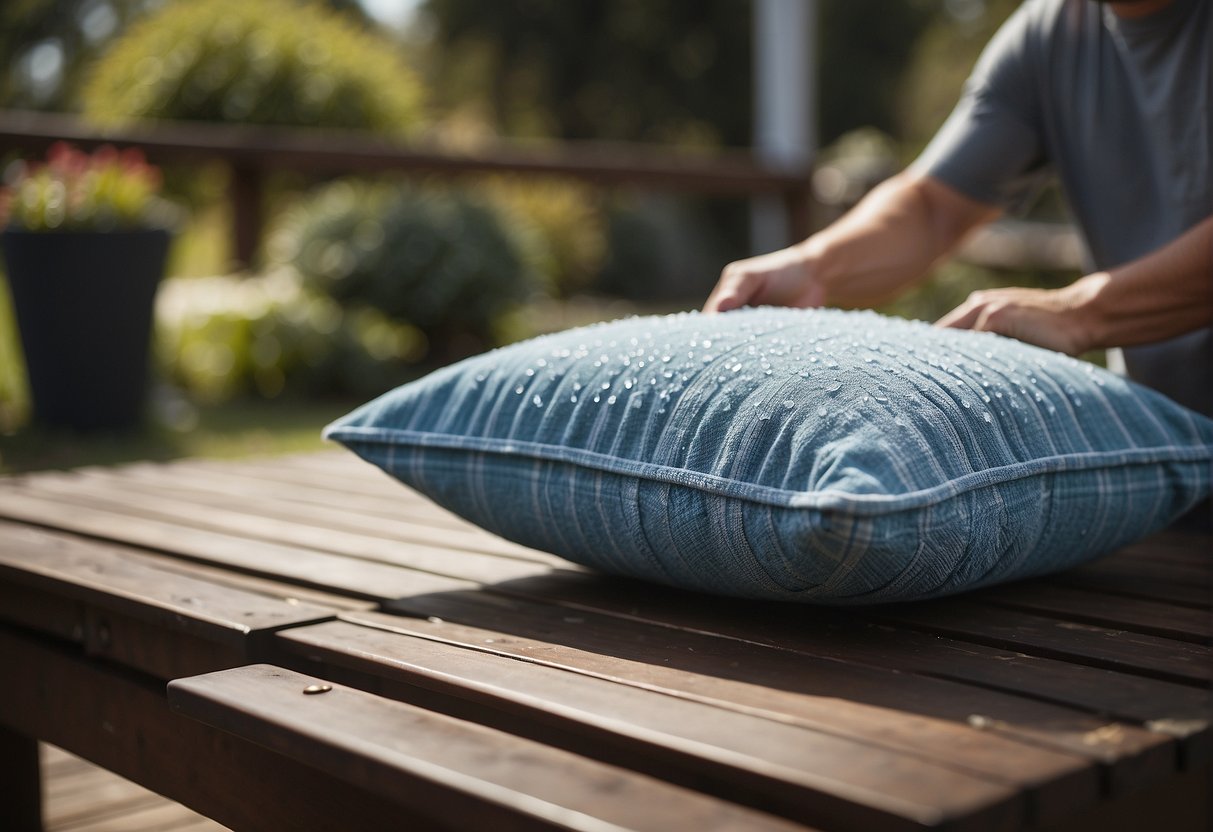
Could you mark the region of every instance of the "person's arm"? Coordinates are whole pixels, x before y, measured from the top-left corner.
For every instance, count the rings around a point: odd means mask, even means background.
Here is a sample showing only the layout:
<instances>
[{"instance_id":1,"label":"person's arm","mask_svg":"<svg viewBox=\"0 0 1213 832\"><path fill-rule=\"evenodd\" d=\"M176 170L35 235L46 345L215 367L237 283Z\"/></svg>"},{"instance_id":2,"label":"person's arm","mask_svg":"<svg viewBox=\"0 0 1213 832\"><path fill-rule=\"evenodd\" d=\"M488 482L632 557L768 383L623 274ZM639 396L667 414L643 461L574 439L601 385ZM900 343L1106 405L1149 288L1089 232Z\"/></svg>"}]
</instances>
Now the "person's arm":
<instances>
[{"instance_id":1,"label":"person's arm","mask_svg":"<svg viewBox=\"0 0 1213 832\"><path fill-rule=\"evenodd\" d=\"M1087 275L1064 288L1053 290L1010 288L974 292L963 304L936 322L940 326L991 331L1076 356L1091 349L1131 346L1161 341L1213 324L1213 217L1209 217L1170 243L1123 266Z\"/></svg>"},{"instance_id":2,"label":"person's arm","mask_svg":"<svg viewBox=\"0 0 1213 832\"><path fill-rule=\"evenodd\" d=\"M931 266L955 247L972 228L998 215L997 208L974 200L928 176L905 171L874 188L856 207L830 226L792 247L728 264L704 307L707 312L721 312L747 305L775 305L809 307L825 305L870 306L890 298L927 273Z\"/></svg>"}]
</instances>

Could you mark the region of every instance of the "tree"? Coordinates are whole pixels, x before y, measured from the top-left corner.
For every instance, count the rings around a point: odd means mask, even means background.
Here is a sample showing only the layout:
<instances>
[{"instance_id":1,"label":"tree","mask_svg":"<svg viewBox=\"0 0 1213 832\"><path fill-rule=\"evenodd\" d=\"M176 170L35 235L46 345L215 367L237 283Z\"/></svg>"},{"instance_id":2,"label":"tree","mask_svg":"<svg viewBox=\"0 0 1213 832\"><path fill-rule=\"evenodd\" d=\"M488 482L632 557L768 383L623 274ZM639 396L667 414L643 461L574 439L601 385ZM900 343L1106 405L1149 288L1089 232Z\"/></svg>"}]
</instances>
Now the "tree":
<instances>
[{"instance_id":1,"label":"tree","mask_svg":"<svg viewBox=\"0 0 1213 832\"><path fill-rule=\"evenodd\" d=\"M61 111L78 109L79 90L92 64L130 24L165 3L143 0L4 0L0 5L0 107ZM357 0L327 0L326 5L351 15L365 25L372 25ZM167 0L171 2L185 2L189 0Z\"/></svg>"},{"instance_id":2,"label":"tree","mask_svg":"<svg viewBox=\"0 0 1213 832\"><path fill-rule=\"evenodd\" d=\"M508 134L743 146L751 142L751 3L732 0L536 0L427 0L421 10L433 35L430 72L436 98L452 107L474 104L490 114L498 130ZM826 143L854 127L873 125L887 131L895 127L897 80L909 61L918 35L934 16L933 4L879 0L830 0L820 4L821 137Z\"/></svg>"},{"instance_id":3,"label":"tree","mask_svg":"<svg viewBox=\"0 0 1213 832\"><path fill-rule=\"evenodd\" d=\"M125 31L95 65L83 89L83 113L97 123L116 123L143 118L362 129L402 135L418 127L423 117L422 92L416 76L390 40L351 21L346 15L296 0L193 0L170 5L150 14Z\"/></svg>"},{"instance_id":4,"label":"tree","mask_svg":"<svg viewBox=\"0 0 1213 832\"><path fill-rule=\"evenodd\" d=\"M140 4L135 0L11 0L0 7L0 105L12 108L60 110L75 109L76 92L89 64L104 50L114 35L140 14Z\"/></svg>"},{"instance_id":5,"label":"tree","mask_svg":"<svg viewBox=\"0 0 1213 832\"><path fill-rule=\"evenodd\" d=\"M584 0L572 4L561 0L503 0L489 4L476 0L429 0L422 9L434 31L431 72L436 95L454 105L473 103L483 106L501 131L511 135L543 133L561 138L742 143L748 140L748 66L749 8L735 0Z\"/></svg>"}]
</instances>

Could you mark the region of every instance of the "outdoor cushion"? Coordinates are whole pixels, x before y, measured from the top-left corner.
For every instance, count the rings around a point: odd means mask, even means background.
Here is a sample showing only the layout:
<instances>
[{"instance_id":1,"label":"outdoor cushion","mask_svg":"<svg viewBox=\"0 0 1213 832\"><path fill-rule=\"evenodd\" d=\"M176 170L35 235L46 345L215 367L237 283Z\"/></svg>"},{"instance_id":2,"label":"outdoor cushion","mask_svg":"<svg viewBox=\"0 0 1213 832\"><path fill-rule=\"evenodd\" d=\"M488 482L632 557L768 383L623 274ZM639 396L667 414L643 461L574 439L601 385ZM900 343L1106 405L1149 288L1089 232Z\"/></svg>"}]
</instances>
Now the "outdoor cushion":
<instances>
[{"instance_id":1,"label":"outdoor cushion","mask_svg":"<svg viewBox=\"0 0 1213 832\"><path fill-rule=\"evenodd\" d=\"M1071 567L1162 528L1211 492L1213 421L1097 366L988 333L948 330L867 312L760 308L725 313L640 317L545 336L474 357L389 392L330 425L325 434L457 514L510 539L597 569L697 590L745 597L835 603L861 603L925 598Z\"/></svg>"}]
</instances>

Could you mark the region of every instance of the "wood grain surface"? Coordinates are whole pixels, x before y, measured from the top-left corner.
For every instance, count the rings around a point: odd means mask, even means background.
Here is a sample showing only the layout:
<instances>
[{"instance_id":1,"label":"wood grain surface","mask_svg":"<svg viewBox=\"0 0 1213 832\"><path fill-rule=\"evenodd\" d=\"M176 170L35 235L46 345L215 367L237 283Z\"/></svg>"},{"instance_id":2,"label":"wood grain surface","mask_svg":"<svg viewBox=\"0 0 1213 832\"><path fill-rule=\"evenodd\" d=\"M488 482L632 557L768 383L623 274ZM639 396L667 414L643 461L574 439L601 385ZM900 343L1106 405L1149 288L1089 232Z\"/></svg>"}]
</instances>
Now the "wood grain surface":
<instances>
[{"instance_id":1,"label":"wood grain surface","mask_svg":"<svg viewBox=\"0 0 1213 832\"><path fill-rule=\"evenodd\" d=\"M164 724L185 724L233 738L229 760L288 759L313 788L369 795L365 818L405 808L435 828L684 828L921 829L1060 829L1102 812L1099 829L1116 830L1118 807L1137 803L1180 830L1210 817L1179 785L1206 771L1213 756L1210 535L1170 530L1066 573L934 602L841 610L714 598L596 573L476 529L344 452L258 460L151 463L0 478L0 633L10 661L50 663L33 678L97 682L118 719L142 719L118 704L128 683L148 708L169 679L188 718L157 716L143 729L169 740ZM164 780L177 798L249 823L256 810L219 801L220 779L193 794L186 771L149 772L145 763L100 744L105 729L78 714L60 725L50 719L74 707L68 691L41 710L30 681L12 694L29 721L8 726L16 779L30 774L19 731L50 733L137 779ZM299 697L303 678L339 686L340 696ZM287 776L265 788L291 788Z\"/></svg>"}]
</instances>

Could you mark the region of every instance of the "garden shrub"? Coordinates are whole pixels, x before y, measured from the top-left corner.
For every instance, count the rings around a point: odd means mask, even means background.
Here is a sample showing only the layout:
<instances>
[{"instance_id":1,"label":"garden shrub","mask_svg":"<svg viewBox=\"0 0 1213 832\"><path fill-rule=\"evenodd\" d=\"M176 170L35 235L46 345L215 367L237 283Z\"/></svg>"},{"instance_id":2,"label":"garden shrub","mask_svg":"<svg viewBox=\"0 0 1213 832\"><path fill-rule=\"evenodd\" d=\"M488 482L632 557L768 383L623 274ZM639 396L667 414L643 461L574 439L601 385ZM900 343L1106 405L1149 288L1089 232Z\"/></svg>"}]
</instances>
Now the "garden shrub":
<instances>
[{"instance_id":1,"label":"garden shrub","mask_svg":"<svg viewBox=\"0 0 1213 832\"><path fill-rule=\"evenodd\" d=\"M528 240L534 239L526 251L535 259L534 270L542 278L544 288L555 297L568 297L590 287L597 278L602 268L606 251L607 222L602 202L587 185L560 179L505 176L490 181L485 189L486 195L502 209L511 226Z\"/></svg>"},{"instance_id":2,"label":"garden shrub","mask_svg":"<svg viewBox=\"0 0 1213 832\"><path fill-rule=\"evenodd\" d=\"M703 200L651 194L642 199L625 194L611 201L607 215L606 254L595 288L604 295L639 301L698 303L708 294L724 263L743 255L732 250L720 236Z\"/></svg>"},{"instance_id":3,"label":"garden shrub","mask_svg":"<svg viewBox=\"0 0 1213 832\"><path fill-rule=\"evenodd\" d=\"M518 233L504 222L499 211L488 203L451 190L341 180L322 187L283 213L270 237L270 258L295 268L307 289L327 295L342 305L366 304L394 321L418 327L431 342L433 360L442 361L494 345L496 319L532 294L538 281Z\"/></svg>"},{"instance_id":4,"label":"garden shrub","mask_svg":"<svg viewBox=\"0 0 1213 832\"><path fill-rule=\"evenodd\" d=\"M283 270L254 278L203 278L170 280L162 289L158 305L157 356L165 376L200 402L213 403L248 394L271 398L284 394L300 396L347 395L363 397L380 393L418 374L415 365L426 353L425 336L416 328L391 320L375 309L358 305L343 307L332 299L303 288L296 274Z\"/></svg>"},{"instance_id":5,"label":"garden shrub","mask_svg":"<svg viewBox=\"0 0 1213 832\"><path fill-rule=\"evenodd\" d=\"M158 312L158 353L165 375L200 401L213 403L248 394L260 396L376 395L430 368L497 344L503 317L532 295L538 282L532 264L543 255L525 252L518 232L505 224L498 207L458 192L385 183L339 180L318 188L279 215L269 237L270 271L256 278L197 278L172 280L162 289Z\"/></svg>"},{"instance_id":6,"label":"garden shrub","mask_svg":"<svg viewBox=\"0 0 1213 832\"><path fill-rule=\"evenodd\" d=\"M15 317L11 304L11 296L5 276L0 271L0 435L11 432L27 419L30 408L29 392Z\"/></svg>"},{"instance_id":7,"label":"garden shrub","mask_svg":"<svg viewBox=\"0 0 1213 832\"><path fill-rule=\"evenodd\" d=\"M136 118L154 118L296 126L370 129L390 133L406 132L421 121L421 83L391 42L321 6L295 0L199 0L167 4L129 29L100 60L83 92L84 114L103 124Z\"/></svg>"}]
</instances>

